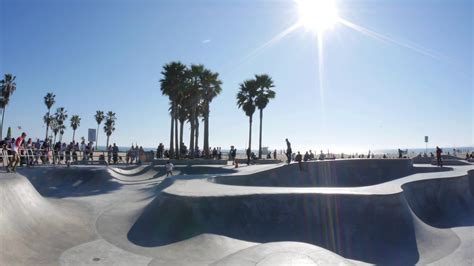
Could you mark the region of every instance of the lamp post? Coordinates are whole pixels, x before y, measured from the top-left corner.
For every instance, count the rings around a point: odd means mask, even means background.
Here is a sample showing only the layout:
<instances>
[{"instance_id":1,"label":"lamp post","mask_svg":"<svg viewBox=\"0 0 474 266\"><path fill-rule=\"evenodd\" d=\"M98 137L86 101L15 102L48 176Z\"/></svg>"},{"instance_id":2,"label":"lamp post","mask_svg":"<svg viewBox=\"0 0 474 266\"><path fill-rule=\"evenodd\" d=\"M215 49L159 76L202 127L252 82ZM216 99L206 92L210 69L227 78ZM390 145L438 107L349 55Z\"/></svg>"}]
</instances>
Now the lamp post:
<instances>
[{"instance_id":1,"label":"lamp post","mask_svg":"<svg viewBox=\"0 0 474 266\"><path fill-rule=\"evenodd\" d=\"M429 138L428 136L425 136L425 154L427 154L427 146Z\"/></svg>"}]
</instances>

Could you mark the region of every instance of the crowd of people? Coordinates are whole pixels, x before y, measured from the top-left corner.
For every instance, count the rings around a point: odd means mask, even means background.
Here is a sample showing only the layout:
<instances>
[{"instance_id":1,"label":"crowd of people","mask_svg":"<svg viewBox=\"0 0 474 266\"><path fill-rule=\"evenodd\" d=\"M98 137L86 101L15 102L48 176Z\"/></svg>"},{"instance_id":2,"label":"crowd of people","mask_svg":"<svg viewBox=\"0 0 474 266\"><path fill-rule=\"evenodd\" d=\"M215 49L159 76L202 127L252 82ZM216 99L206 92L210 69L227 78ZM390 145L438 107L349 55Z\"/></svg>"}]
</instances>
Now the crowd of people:
<instances>
[{"instance_id":1,"label":"crowd of people","mask_svg":"<svg viewBox=\"0 0 474 266\"><path fill-rule=\"evenodd\" d=\"M204 150L201 150L198 146L197 149L193 151L192 155L191 152L184 143L181 143L180 147L179 156L181 158L205 158L206 154ZM163 143L159 143L159 144L156 151L156 159L170 158L170 154L169 150L165 150ZM209 150L209 154L211 158L217 160L221 160L222 158L222 152L221 147L213 147L215 148L210 147Z\"/></svg>"},{"instance_id":2,"label":"crowd of people","mask_svg":"<svg viewBox=\"0 0 474 266\"><path fill-rule=\"evenodd\" d=\"M72 141L68 143L59 141L55 142L48 138L43 141L37 138L34 142L31 138L26 139L27 135L24 131L18 138L6 138L1 141L0 145L2 152L2 160L7 160L7 172L14 172L19 164L20 165L32 166L40 164L46 165L49 164L64 164L68 166L72 163L80 161L87 161L94 160L94 154L95 148L92 141L87 143L84 139L80 142ZM110 146L108 152L108 163L118 163L118 157L119 150L115 143ZM104 159L99 157L98 159Z\"/></svg>"},{"instance_id":3,"label":"crowd of people","mask_svg":"<svg viewBox=\"0 0 474 266\"><path fill-rule=\"evenodd\" d=\"M37 139L34 141L30 138L27 139L27 135L24 131L18 138L6 138L0 142L0 146L2 151L2 160L7 160L7 171L12 172L16 171L16 166L21 165L33 166L40 164L65 164L68 166L79 161L87 161L94 160L95 147L93 142L86 143L83 137L81 143L73 141L67 143L59 141L54 143L50 138L43 141ZM125 162L128 164L139 164L150 159L146 153L151 153L151 158L164 159L164 158L171 159L170 153L161 142L157 147L156 154L149 152L145 152L142 146L134 145L125 153ZM296 153L292 151L290 140L285 139L287 149L280 152L286 155L288 164L293 161L299 163L314 160L336 159L335 155L328 152L326 154L322 151L317 155L310 150L302 154L298 151ZM114 143L106 148L106 159L105 152L96 159L105 161L109 164L115 164L124 162L120 153L119 147ZM197 148L192 155L186 146L183 142L180 147L180 158L206 158L206 152ZM220 146L209 149L209 155L211 159L217 160L221 160L223 156ZM367 155L363 154L340 154L339 158L375 158L375 155L369 151ZM441 148L436 147L434 155L431 151L429 157L436 158L436 162L439 167L443 165ZM232 164L236 166L237 149L232 145L227 155ZM246 151L249 164L257 158L256 154L247 149ZM277 159L277 149L265 155L267 159ZM406 158L407 150L398 149L398 158ZM465 160L474 160L474 152L467 152ZM428 157L428 154L424 153L419 155L423 157ZM386 153L380 158L387 158Z\"/></svg>"}]
</instances>

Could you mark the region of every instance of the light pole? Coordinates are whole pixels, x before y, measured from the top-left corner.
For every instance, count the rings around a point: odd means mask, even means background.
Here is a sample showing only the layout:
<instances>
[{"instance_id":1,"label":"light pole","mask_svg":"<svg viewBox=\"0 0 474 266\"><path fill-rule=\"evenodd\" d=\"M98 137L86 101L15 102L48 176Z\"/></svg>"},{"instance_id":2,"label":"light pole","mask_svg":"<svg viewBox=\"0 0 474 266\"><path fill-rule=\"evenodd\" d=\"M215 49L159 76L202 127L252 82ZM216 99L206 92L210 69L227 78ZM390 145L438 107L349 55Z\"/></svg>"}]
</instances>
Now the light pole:
<instances>
[{"instance_id":1,"label":"light pole","mask_svg":"<svg viewBox=\"0 0 474 266\"><path fill-rule=\"evenodd\" d=\"M425 154L427 154L427 148L428 140L429 140L428 136L425 136Z\"/></svg>"}]
</instances>

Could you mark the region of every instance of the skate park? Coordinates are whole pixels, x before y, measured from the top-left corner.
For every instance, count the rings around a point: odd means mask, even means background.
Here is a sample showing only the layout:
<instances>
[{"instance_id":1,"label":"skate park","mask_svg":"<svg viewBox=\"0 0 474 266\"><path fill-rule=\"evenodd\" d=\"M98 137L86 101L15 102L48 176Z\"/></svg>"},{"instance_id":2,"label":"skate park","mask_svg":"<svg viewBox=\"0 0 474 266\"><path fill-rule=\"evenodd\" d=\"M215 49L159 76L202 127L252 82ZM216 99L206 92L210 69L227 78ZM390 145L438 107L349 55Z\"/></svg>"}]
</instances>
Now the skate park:
<instances>
[{"instance_id":1,"label":"skate park","mask_svg":"<svg viewBox=\"0 0 474 266\"><path fill-rule=\"evenodd\" d=\"M5 265L288 265L355 265L376 264L391 265L436 264L473 265L472 251L474 240L474 164L450 165L440 168L425 164L413 164L411 159L348 159L328 161L314 161L303 163L301 170L298 164L271 164L234 167L230 165L176 165L173 176L166 178L163 166L157 164L123 167L90 166L22 168L15 174L1 173L1 213L0 228L2 248L0 252L0 264Z\"/></svg>"}]
</instances>

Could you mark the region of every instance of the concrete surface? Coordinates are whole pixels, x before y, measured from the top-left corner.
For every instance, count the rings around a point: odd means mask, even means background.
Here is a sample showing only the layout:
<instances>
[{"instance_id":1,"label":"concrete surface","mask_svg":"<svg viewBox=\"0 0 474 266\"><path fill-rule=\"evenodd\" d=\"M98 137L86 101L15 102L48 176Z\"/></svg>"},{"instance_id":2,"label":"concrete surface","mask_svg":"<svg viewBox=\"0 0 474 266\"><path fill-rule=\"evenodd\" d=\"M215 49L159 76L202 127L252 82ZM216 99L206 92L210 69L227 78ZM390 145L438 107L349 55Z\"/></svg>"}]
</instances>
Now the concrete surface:
<instances>
[{"instance_id":1,"label":"concrete surface","mask_svg":"<svg viewBox=\"0 0 474 266\"><path fill-rule=\"evenodd\" d=\"M176 167L176 177L164 178L163 166L150 165L128 168L106 168L102 166L44 167L21 169L19 174L0 173L0 265L268 265L309 265L398 264L472 265L474 236L474 164L442 168L414 165L408 160L376 160L340 160L305 164L307 172L300 172L297 165L259 165L234 168L230 166L190 166ZM248 182L264 182L264 186L249 186ZM231 185L242 180L247 186ZM311 183L327 186L311 187ZM280 186L270 187L268 181Z\"/></svg>"}]
</instances>

